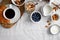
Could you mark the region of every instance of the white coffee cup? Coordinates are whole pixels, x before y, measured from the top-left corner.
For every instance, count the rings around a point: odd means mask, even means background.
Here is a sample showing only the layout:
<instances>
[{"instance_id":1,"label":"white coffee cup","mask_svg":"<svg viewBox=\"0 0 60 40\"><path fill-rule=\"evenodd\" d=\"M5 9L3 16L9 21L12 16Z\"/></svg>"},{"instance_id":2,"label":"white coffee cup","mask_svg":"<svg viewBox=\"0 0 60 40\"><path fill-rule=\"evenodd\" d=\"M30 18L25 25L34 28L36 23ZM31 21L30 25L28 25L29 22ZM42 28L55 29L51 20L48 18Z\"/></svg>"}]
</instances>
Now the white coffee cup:
<instances>
[{"instance_id":1,"label":"white coffee cup","mask_svg":"<svg viewBox=\"0 0 60 40\"><path fill-rule=\"evenodd\" d=\"M6 20L10 20L10 23L14 23L17 22L20 19L20 16L21 14L20 14L20 10L18 9L18 7L16 7L15 5L9 4L9 6L3 11L3 16ZM6 15L7 10L10 10L10 9L13 10L13 17L12 14L9 15L9 17L11 17L12 16L12 18L9 18ZM11 12L10 12L11 13ZM9 14L9 13L8 14Z\"/></svg>"},{"instance_id":2,"label":"white coffee cup","mask_svg":"<svg viewBox=\"0 0 60 40\"><path fill-rule=\"evenodd\" d=\"M57 22L59 19L60 18L58 14L54 13L51 14L51 20L54 22ZM57 19L55 21L52 17L53 16L56 15L57 17Z\"/></svg>"},{"instance_id":3,"label":"white coffee cup","mask_svg":"<svg viewBox=\"0 0 60 40\"><path fill-rule=\"evenodd\" d=\"M11 19L7 18L5 14L6 14L6 11L11 9L12 10L15 12L15 10L11 8L6 8L3 13L4 18L9 20ZM14 12L14 14L15 14L15 13Z\"/></svg>"}]
</instances>

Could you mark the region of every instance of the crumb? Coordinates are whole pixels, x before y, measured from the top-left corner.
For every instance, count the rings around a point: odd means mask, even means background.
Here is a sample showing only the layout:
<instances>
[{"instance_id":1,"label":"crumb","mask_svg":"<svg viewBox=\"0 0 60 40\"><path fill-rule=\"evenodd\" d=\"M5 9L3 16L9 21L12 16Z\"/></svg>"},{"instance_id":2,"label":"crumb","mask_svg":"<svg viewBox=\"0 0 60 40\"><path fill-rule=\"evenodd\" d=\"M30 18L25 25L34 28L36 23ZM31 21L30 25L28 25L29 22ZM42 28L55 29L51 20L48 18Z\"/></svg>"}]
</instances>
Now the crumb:
<instances>
[{"instance_id":1,"label":"crumb","mask_svg":"<svg viewBox=\"0 0 60 40\"><path fill-rule=\"evenodd\" d=\"M56 11L58 8L59 7L52 7L54 8L52 9Z\"/></svg>"},{"instance_id":2,"label":"crumb","mask_svg":"<svg viewBox=\"0 0 60 40\"><path fill-rule=\"evenodd\" d=\"M48 23L49 26L51 23Z\"/></svg>"},{"instance_id":3,"label":"crumb","mask_svg":"<svg viewBox=\"0 0 60 40\"><path fill-rule=\"evenodd\" d=\"M46 25L45 28L49 28L49 25Z\"/></svg>"},{"instance_id":4,"label":"crumb","mask_svg":"<svg viewBox=\"0 0 60 40\"><path fill-rule=\"evenodd\" d=\"M44 26L47 28L48 26L49 25Z\"/></svg>"},{"instance_id":5,"label":"crumb","mask_svg":"<svg viewBox=\"0 0 60 40\"><path fill-rule=\"evenodd\" d=\"M49 28L50 24L51 24L49 20L47 20L47 25L44 27Z\"/></svg>"},{"instance_id":6,"label":"crumb","mask_svg":"<svg viewBox=\"0 0 60 40\"><path fill-rule=\"evenodd\" d=\"M51 24L49 20L47 22L49 26Z\"/></svg>"},{"instance_id":7,"label":"crumb","mask_svg":"<svg viewBox=\"0 0 60 40\"><path fill-rule=\"evenodd\" d=\"M51 22L49 21L48 19L47 23Z\"/></svg>"}]
</instances>

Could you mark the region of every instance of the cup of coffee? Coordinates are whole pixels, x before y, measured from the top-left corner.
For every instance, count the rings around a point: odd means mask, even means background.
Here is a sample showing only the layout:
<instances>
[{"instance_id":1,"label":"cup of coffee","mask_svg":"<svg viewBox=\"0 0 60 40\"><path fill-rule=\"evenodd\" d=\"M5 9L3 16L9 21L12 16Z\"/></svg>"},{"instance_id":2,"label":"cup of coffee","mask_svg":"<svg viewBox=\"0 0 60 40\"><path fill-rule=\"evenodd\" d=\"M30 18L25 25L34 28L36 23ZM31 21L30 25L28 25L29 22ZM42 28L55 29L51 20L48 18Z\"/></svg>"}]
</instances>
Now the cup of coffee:
<instances>
[{"instance_id":1,"label":"cup of coffee","mask_svg":"<svg viewBox=\"0 0 60 40\"><path fill-rule=\"evenodd\" d=\"M25 2L25 0L11 0L14 5L18 6L22 6Z\"/></svg>"},{"instance_id":2,"label":"cup of coffee","mask_svg":"<svg viewBox=\"0 0 60 40\"><path fill-rule=\"evenodd\" d=\"M38 11L33 11L31 14L30 18L33 23L39 23L41 19L41 13Z\"/></svg>"},{"instance_id":3,"label":"cup of coffee","mask_svg":"<svg viewBox=\"0 0 60 40\"><path fill-rule=\"evenodd\" d=\"M19 8L12 4L7 4L5 9L4 9L2 14L1 15L1 19L2 17L1 21L1 25L5 28L10 28L15 24L17 23L21 16Z\"/></svg>"},{"instance_id":4,"label":"cup of coffee","mask_svg":"<svg viewBox=\"0 0 60 40\"><path fill-rule=\"evenodd\" d=\"M3 14L4 18L10 20L8 19L13 19L15 16L15 12L12 8L9 8L5 9Z\"/></svg>"},{"instance_id":5,"label":"cup of coffee","mask_svg":"<svg viewBox=\"0 0 60 40\"><path fill-rule=\"evenodd\" d=\"M13 24L17 22L20 18L20 10L18 9L19 8L14 5L10 4L9 7L6 8L3 12L3 16L5 19L11 21L8 23L12 23Z\"/></svg>"},{"instance_id":6,"label":"cup of coffee","mask_svg":"<svg viewBox=\"0 0 60 40\"><path fill-rule=\"evenodd\" d=\"M52 14L51 16L51 20L54 21L58 21L59 19L59 15L57 14Z\"/></svg>"}]
</instances>

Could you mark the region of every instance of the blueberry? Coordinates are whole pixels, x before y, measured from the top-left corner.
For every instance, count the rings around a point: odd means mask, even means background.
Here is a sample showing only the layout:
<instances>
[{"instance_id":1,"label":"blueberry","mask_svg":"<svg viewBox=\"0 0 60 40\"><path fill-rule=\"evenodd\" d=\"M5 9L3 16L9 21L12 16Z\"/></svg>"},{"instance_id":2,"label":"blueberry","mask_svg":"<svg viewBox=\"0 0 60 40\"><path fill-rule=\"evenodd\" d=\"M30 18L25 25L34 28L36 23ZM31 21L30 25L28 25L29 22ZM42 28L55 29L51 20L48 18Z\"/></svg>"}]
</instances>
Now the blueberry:
<instances>
[{"instance_id":1,"label":"blueberry","mask_svg":"<svg viewBox=\"0 0 60 40\"><path fill-rule=\"evenodd\" d=\"M32 20L36 22L39 22L41 18L41 15L37 12L36 12L32 14Z\"/></svg>"}]
</instances>

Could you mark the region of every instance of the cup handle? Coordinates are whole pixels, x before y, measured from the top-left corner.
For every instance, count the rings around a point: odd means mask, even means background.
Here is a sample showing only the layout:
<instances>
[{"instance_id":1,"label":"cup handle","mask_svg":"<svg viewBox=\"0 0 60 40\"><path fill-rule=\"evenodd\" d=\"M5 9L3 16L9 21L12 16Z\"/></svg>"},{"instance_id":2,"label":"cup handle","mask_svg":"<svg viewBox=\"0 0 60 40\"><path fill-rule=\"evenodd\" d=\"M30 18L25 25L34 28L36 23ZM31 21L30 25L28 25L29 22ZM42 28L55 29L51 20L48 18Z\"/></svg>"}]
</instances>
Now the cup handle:
<instances>
[{"instance_id":1,"label":"cup handle","mask_svg":"<svg viewBox=\"0 0 60 40\"><path fill-rule=\"evenodd\" d=\"M11 5L10 3L9 8L12 8L12 4Z\"/></svg>"},{"instance_id":2,"label":"cup handle","mask_svg":"<svg viewBox=\"0 0 60 40\"><path fill-rule=\"evenodd\" d=\"M37 3L39 2L35 2L35 5L39 4Z\"/></svg>"}]
</instances>

